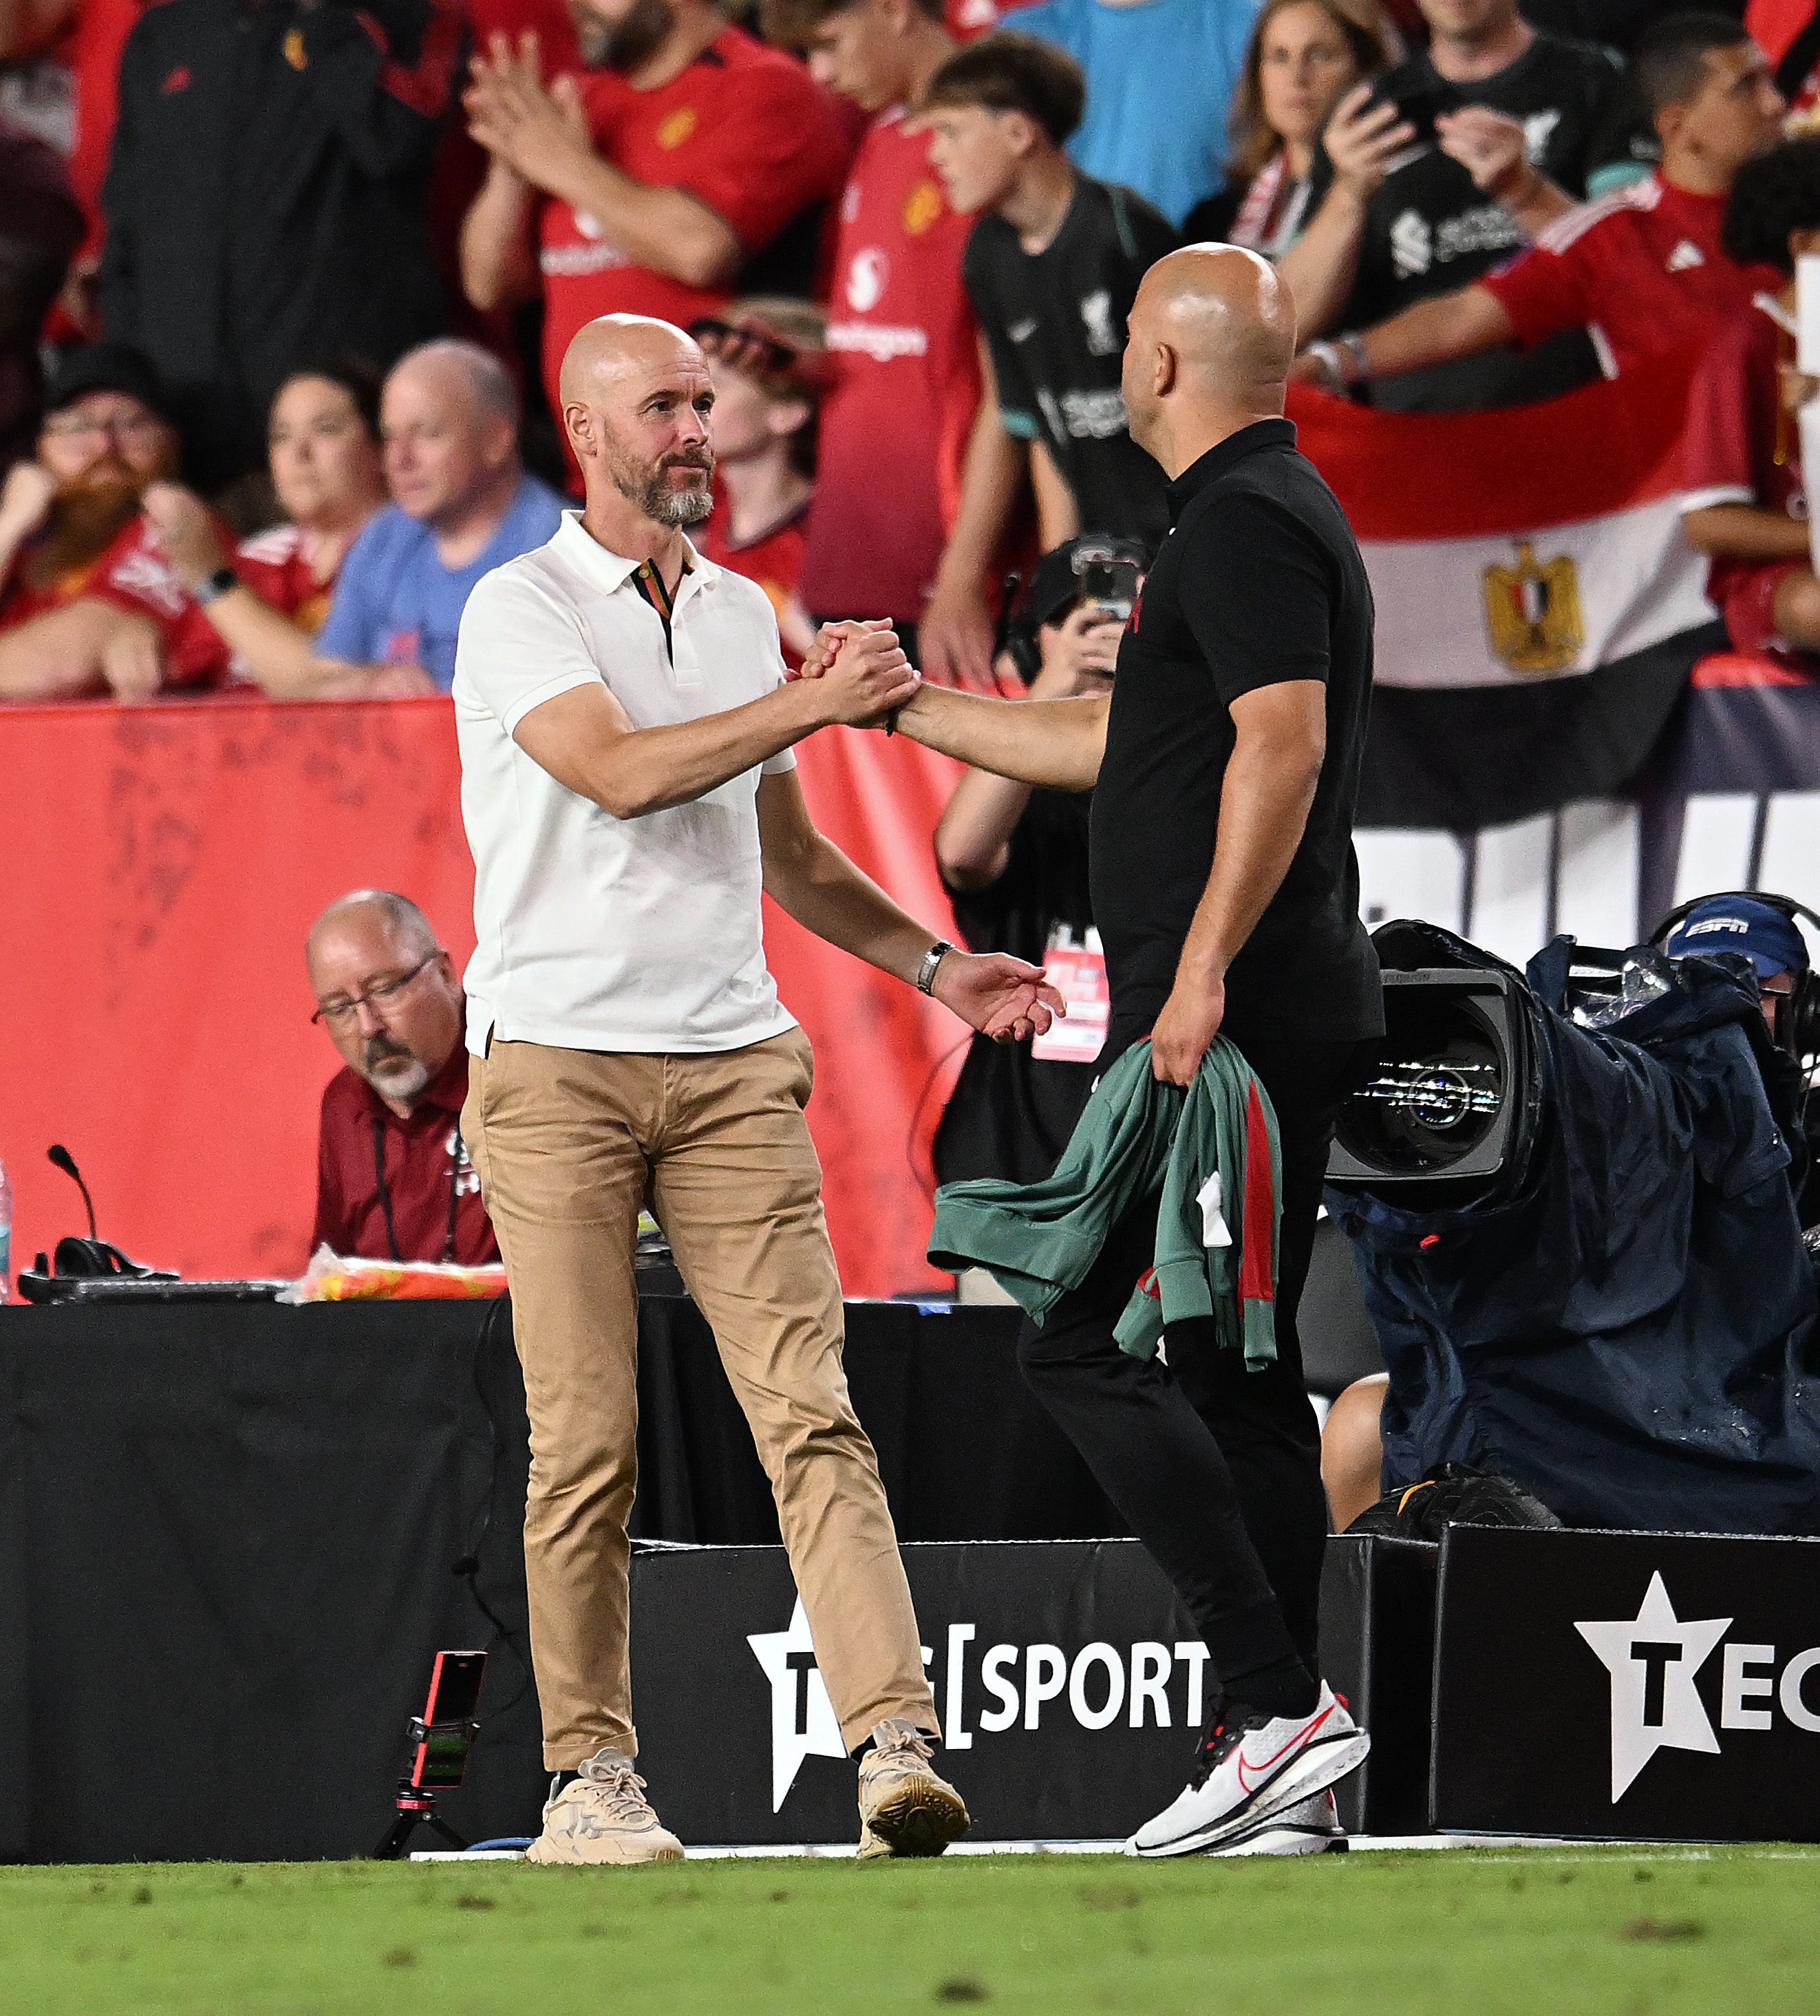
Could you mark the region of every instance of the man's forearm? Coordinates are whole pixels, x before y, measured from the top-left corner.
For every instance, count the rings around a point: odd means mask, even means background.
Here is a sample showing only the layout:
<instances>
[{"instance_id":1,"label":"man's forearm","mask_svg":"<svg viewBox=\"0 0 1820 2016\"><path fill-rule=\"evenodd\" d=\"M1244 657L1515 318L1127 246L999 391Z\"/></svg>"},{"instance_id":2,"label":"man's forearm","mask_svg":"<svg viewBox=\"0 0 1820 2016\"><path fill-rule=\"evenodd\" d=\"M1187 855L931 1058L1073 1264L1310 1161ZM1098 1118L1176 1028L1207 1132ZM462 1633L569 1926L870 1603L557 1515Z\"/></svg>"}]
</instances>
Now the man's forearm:
<instances>
[{"instance_id":1,"label":"man's forearm","mask_svg":"<svg viewBox=\"0 0 1820 2016\"><path fill-rule=\"evenodd\" d=\"M1470 285L1458 292L1417 304L1364 333L1360 338L1367 369L1371 378L1392 376L1475 354L1511 340L1515 330L1495 296L1483 286Z\"/></svg>"},{"instance_id":2,"label":"man's forearm","mask_svg":"<svg viewBox=\"0 0 1820 2016\"><path fill-rule=\"evenodd\" d=\"M1196 986L1224 980L1226 972L1279 889L1301 840L1321 772L1321 753L1287 749L1266 740L1249 745L1242 736L1227 765L1222 783L1213 862L1178 961L1177 978Z\"/></svg>"},{"instance_id":3,"label":"man's forearm","mask_svg":"<svg viewBox=\"0 0 1820 2016\"><path fill-rule=\"evenodd\" d=\"M1499 200L1533 243L1545 229L1576 207L1573 197L1538 171L1533 170Z\"/></svg>"},{"instance_id":4,"label":"man's forearm","mask_svg":"<svg viewBox=\"0 0 1820 2016\"><path fill-rule=\"evenodd\" d=\"M904 981L914 981L935 935L906 913L831 842L813 830L787 848L766 847L765 891L799 924L828 943Z\"/></svg>"},{"instance_id":5,"label":"man's forearm","mask_svg":"<svg viewBox=\"0 0 1820 2016\"><path fill-rule=\"evenodd\" d=\"M790 747L832 719L813 680L790 683L741 707L682 723L600 733L597 725L582 742L575 718L563 707L568 694L532 711L519 725L516 737L528 754L568 788L593 801L614 817L629 819L693 802Z\"/></svg>"},{"instance_id":6,"label":"man's forearm","mask_svg":"<svg viewBox=\"0 0 1820 2016\"><path fill-rule=\"evenodd\" d=\"M1104 696L1083 696L1049 700L1007 700L924 684L898 712L898 729L925 746L1002 777L1061 790L1085 792L1094 787L1103 756L1108 701Z\"/></svg>"},{"instance_id":7,"label":"man's forearm","mask_svg":"<svg viewBox=\"0 0 1820 2016\"><path fill-rule=\"evenodd\" d=\"M945 881L953 889L968 890L989 886L1005 871L1011 838L1030 800L1031 786L975 769L961 779L936 826L935 844L938 865Z\"/></svg>"},{"instance_id":8,"label":"man's forearm","mask_svg":"<svg viewBox=\"0 0 1820 2016\"><path fill-rule=\"evenodd\" d=\"M1810 527L1807 521L1748 504L1728 502L1685 513L1681 521L1685 536L1696 549L1709 556L1761 563L1807 558L1810 551Z\"/></svg>"},{"instance_id":9,"label":"man's forearm","mask_svg":"<svg viewBox=\"0 0 1820 2016\"><path fill-rule=\"evenodd\" d=\"M739 244L730 229L701 203L681 189L647 186L598 157L579 157L550 193L596 219L605 236L632 263L694 286L709 287L729 279L739 257Z\"/></svg>"},{"instance_id":10,"label":"man's forearm","mask_svg":"<svg viewBox=\"0 0 1820 2016\"><path fill-rule=\"evenodd\" d=\"M531 192L524 182L495 164L462 222L459 250L463 290L470 304L483 313L516 304L535 293L538 275L531 236Z\"/></svg>"},{"instance_id":11,"label":"man's forearm","mask_svg":"<svg viewBox=\"0 0 1820 2016\"><path fill-rule=\"evenodd\" d=\"M1009 521L1030 461L1026 444L1006 433L991 394L987 391L976 414L963 465L960 499L956 521L940 563L940 574L982 581L990 572L993 556Z\"/></svg>"}]
</instances>

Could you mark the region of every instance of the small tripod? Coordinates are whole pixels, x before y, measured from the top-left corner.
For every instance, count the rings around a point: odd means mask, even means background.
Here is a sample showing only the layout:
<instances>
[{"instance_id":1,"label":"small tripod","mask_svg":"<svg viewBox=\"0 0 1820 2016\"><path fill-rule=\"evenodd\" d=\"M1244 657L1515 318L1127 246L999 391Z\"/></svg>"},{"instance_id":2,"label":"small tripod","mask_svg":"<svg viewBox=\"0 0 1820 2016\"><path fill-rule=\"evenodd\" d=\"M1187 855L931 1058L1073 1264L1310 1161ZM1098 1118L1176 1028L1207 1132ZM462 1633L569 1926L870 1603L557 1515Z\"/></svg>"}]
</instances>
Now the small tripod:
<instances>
[{"instance_id":1,"label":"small tripod","mask_svg":"<svg viewBox=\"0 0 1820 2016\"><path fill-rule=\"evenodd\" d=\"M372 1859L402 1859L410 1838L419 1826L427 1826L456 1850L466 1851L470 1845L435 1811L435 1791L413 1785L409 1778L399 1780L396 1803L398 1817L375 1851Z\"/></svg>"},{"instance_id":2,"label":"small tripod","mask_svg":"<svg viewBox=\"0 0 1820 2016\"><path fill-rule=\"evenodd\" d=\"M454 1849L463 1852L470 1846L436 1811L437 1793L460 1787L479 1726L474 1716L487 1658L485 1650L471 1651L441 1651L436 1653L424 1709L406 1725L410 1761L407 1773L397 1780L396 1818L371 1859L401 1859L416 1828L425 1824Z\"/></svg>"}]
</instances>

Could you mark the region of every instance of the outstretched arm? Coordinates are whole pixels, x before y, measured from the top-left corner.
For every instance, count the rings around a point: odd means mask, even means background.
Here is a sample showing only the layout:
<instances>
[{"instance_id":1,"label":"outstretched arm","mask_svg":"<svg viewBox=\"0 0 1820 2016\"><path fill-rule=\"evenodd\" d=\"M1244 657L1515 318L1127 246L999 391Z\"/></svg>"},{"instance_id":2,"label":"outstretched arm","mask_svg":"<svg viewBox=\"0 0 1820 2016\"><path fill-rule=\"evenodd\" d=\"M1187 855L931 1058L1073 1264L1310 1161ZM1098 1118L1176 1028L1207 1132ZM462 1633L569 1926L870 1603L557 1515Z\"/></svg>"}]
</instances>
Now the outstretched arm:
<instances>
[{"instance_id":1,"label":"outstretched arm","mask_svg":"<svg viewBox=\"0 0 1820 2016\"><path fill-rule=\"evenodd\" d=\"M1515 339L1515 328L1497 297L1487 287L1474 283L1450 293L1416 304L1351 340L1358 347L1358 358L1341 347L1337 374L1322 345L1306 351L1296 361L1293 376L1349 385L1360 380L1389 376L1476 354Z\"/></svg>"},{"instance_id":2,"label":"outstretched arm","mask_svg":"<svg viewBox=\"0 0 1820 2016\"><path fill-rule=\"evenodd\" d=\"M914 688L915 675L888 629L848 636L823 678L789 683L741 707L676 724L639 729L604 684L578 685L532 708L517 723L514 738L528 754L568 789L596 802L614 817L629 819L695 801L825 725L839 722L857 725L878 718Z\"/></svg>"},{"instance_id":3,"label":"outstretched arm","mask_svg":"<svg viewBox=\"0 0 1820 2016\"><path fill-rule=\"evenodd\" d=\"M1052 700L1006 700L938 687L924 682L898 713L898 730L925 746L1002 777L1065 790L1088 791L1096 782L1104 753L1109 697L1102 694Z\"/></svg>"},{"instance_id":4,"label":"outstretched arm","mask_svg":"<svg viewBox=\"0 0 1820 2016\"><path fill-rule=\"evenodd\" d=\"M814 827L795 773L788 770L761 779L758 806L765 890L788 914L818 937L904 981L914 983L936 936L899 907ZM1049 1028L1053 1013L1063 1012L1060 995L1044 982L1042 970L1003 954L975 955L950 949L937 966L930 992L963 1021L999 1040L1020 1040Z\"/></svg>"}]
</instances>

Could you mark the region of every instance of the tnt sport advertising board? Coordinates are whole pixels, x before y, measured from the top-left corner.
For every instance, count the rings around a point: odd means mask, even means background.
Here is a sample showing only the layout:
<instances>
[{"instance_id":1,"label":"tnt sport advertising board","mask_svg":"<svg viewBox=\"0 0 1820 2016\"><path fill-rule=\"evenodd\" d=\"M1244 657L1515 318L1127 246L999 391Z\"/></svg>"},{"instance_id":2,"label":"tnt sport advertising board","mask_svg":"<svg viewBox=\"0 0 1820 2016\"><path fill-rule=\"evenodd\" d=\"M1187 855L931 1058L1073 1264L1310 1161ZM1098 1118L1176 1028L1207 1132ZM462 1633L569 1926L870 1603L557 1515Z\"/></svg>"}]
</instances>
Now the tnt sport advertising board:
<instances>
[{"instance_id":1,"label":"tnt sport advertising board","mask_svg":"<svg viewBox=\"0 0 1820 2016\"><path fill-rule=\"evenodd\" d=\"M1174 1796L1188 1777L1209 1683L1206 1650L1146 1552L1134 1541L917 1544L903 1549L928 1674L947 1743L942 1767L968 1798L977 1838L1105 1838L1127 1834ZM858 1834L854 1781L784 1551L778 1548L661 1548L636 1551L632 1565L633 1695L641 1766L667 1824L695 1843L845 1842Z\"/></svg>"},{"instance_id":2,"label":"tnt sport advertising board","mask_svg":"<svg viewBox=\"0 0 1820 2016\"><path fill-rule=\"evenodd\" d=\"M1437 1627L1433 1816L1441 1830L1663 1840L1820 1840L1820 1541L1795 1539L1526 1531L1454 1527L1443 1543Z\"/></svg>"},{"instance_id":3,"label":"tnt sport advertising board","mask_svg":"<svg viewBox=\"0 0 1820 2016\"><path fill-rule=\"evenodd\" d=\"M946 1740L942 1768L967 1797L978 1840L1102 1840L1126 1836L1174 1797L1187 1779L1213 1685L1206 1649L1159 1568L1135 1540L912 1544L902 1550L924 1640L922 1654ZM856 1834L854 1780L782 1549L636 1546L632 1564L632 1679L641 1767L667 1823L693 1842L751 1845L846 1841ZM1344 1535L1328 1542L1323 1585L1322 1664L1381 1750L1342 1790L1346 1823L1377 1831L1419 1831L1425 1819L1435 1548Z\"/></svg>"}]
</instances>

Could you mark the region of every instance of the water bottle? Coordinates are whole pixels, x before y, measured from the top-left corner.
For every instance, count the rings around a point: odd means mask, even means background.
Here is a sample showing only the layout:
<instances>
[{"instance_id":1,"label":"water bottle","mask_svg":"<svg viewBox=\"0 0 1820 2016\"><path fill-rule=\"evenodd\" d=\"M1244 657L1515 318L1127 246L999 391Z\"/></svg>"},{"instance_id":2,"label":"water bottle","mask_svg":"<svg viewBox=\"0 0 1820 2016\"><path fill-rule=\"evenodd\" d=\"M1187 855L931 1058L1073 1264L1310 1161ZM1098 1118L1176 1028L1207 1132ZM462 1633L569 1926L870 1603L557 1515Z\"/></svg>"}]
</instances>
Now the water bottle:
<instances>
[{"instance_id":1,"label":"water bottle","mask_svg":"<svg viewBox=\"0 0 1820 2016\"><path fill-rule=\"evenodd\" d=\"M0 1162L0 1305L9 1299L11 1291L10 1262L10 1240L12 1219L12 1193L4 1164Z\"/></svg>"}]
</instances>

